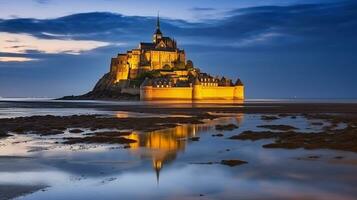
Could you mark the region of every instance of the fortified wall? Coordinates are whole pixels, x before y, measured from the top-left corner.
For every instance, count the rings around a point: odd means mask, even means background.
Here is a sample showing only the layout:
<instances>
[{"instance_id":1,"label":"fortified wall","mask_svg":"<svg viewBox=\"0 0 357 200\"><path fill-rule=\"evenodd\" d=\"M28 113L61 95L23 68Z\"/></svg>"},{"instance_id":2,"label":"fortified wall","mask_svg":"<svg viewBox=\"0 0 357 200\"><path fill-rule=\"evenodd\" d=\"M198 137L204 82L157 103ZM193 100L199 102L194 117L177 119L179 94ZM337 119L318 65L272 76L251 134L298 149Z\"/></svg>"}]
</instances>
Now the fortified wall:
<instances>
[{"instance_id":1,"label":"fortified wall","mask_svg":"<svg viewBox=\"0 0 357 200\"><path fill-rule=\"evenodd\" d=\"M234 86L223 86L207 85L201 84L200 80L197 78L192 86L186 87L171 87L168 85L156 85L155 87L149 79L145 80L140 88L140 100L176 100L178 99L183 100L212 100L216 99L223 100L244 100L244 85L238 80Z\"/></svg>"}]
</instances>

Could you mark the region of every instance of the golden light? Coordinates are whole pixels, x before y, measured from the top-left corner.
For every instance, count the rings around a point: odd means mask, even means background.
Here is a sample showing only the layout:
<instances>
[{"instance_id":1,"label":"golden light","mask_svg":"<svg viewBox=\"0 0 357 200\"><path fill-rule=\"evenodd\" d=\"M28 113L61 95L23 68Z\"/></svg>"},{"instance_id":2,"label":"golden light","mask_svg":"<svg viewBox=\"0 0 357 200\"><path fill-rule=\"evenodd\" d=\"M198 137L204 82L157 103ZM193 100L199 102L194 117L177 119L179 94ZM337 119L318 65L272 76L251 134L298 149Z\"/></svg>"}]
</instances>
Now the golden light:
<instances>
[{"instance_id":1,"label":"golden light","mask_svg":"<svg viewBox=\"0 0 357 200\"><path fill-rule=\"evenodd\" d=\"M30 50L51 54L60 53L68 54L72 54L76 55L82 52L109 45L109 43L105 42L86 40L59 39L50 39L38 38L27 34L23 34L11 33L0 32L0 52L7 53L26 53Z\"/></svg>"},{"instance_id":2,"label":"golden light","mask_svg":"<svg viewBox=\"0 0 357 200\"><path fill-rule=\"evenodd\" d=\"M0 57L0 62L22 62L35 61L39 59L28 58L24 57Z\"/></svg>"}]
</instances>

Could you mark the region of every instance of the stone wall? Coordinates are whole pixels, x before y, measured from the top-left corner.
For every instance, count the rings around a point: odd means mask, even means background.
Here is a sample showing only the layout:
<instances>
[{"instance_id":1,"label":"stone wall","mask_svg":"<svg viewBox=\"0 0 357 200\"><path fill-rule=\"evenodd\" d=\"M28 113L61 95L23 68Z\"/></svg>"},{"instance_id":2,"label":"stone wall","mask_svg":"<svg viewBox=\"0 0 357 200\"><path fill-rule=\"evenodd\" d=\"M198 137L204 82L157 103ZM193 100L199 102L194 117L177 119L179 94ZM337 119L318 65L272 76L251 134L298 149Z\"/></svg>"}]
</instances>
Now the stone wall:
<instances>
[{"instance_id":1,"label":"stone wall","mask_svg":"<svg viewBox=\"0 0 357 200\"><path fill-rule=\"evenodd\" d=\"M121 91L121 93L133 95L139 95L140 93L140 89L138 88L122 88Z\"/></svg>"},{"instance_id":2,"label":"stone wall","mask_svg":"<svg viewBox=\"0 0 357 200\"><path fill-rule=\"evenodd\" d=\"M187 100L211 100L215 99L230 100L244 100L244 86L221 87L217 86L204 86L199 85L192 87L170 87L166 88L160 87L145 86L140 88L140 100L161 100L165 99L180 100L180 99Z\"/></svg>"},{"instance_id":3,"label":"stone wall","mask_svg":"<svg viewBox=\"0 0 357 200\"><path fill-rule=\"evenodd\" d=\"M190 87L163 88L159 87L146 86L140 88L140 99L143 100L154 100L173 99L171 100L177 99L175 100L184 99L192 99L192 88Z\"/></svg>"}]
</instances>

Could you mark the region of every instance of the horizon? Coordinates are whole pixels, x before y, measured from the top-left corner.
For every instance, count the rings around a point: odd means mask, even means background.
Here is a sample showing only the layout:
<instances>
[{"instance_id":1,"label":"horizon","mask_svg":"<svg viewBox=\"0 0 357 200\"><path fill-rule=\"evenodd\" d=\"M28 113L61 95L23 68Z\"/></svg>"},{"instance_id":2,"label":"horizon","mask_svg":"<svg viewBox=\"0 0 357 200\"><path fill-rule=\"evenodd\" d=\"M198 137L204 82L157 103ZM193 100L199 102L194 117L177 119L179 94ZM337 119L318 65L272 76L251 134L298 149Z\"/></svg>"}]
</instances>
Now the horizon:
<instances>
[{"instance_id":1,"label":"horizon","mask_svg":"<svg viewBox=\"0 0 357 200\"><path fill-rule=\"evenodd\" d=\"M155 29L155 20L158 9L160 11L161 29L164 35L175 38L180 48L185 49L187 57L202 70L211 74L229 77L234 80L239 77L245 82L247 99L356 99L357 76L357 37L357 2L333 0L327 2L318 0L310 1L237 1L225 0L219 5L213 1L199 1L192 3L185 1L168 5L155 1L158 5L156 9L152 6L136 8L135 3L114 1L102 1L102 5L97 1L88 1L88 5L76 1L38 0L36 1L25 1L19 6L12 1L5 1L0 11L0 53L0 97L44 97L57 98L67 95L79 95L90 91L98 79L109 71L111 57L137 46L139 42L149 41Z\"/></svg>"}]
</instances>

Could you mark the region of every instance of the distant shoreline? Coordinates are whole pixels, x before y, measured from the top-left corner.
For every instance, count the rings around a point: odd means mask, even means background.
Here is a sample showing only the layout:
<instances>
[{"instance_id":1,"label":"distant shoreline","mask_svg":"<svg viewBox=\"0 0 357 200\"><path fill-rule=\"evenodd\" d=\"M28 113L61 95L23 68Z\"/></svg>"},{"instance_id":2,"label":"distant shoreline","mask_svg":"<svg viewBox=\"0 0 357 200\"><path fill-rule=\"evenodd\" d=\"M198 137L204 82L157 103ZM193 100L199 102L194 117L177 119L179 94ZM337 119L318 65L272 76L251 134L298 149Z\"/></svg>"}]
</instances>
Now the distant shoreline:
<instances>
[{"instance_id":1,"label":"distant shoreline","mask_svg":"<svg viewBox=\"0 0 357 200\"><path fill-rule=\"evenodd\" d=\"M85 97L70 95L72 96L66 96L58 98L56 97L0 97L0 102L20 102L24 101L28 102L49 101L85 101L106 102L118 102L135 101L140 102L139 98L124 98L120 99L116 98L83 98ZM357 98L274 98L249 98L244 100L244 103L332 103L330 104L337 103L357 103ZM180 100L170 100L161 100L167 102L176 102ZM218 100L218 102L224 102L224 100ZM152 101L153 102L160 102L160 100ZM206 101L200 101L203 102L211 102L208 100ZM184 102L190 102L189 100ZM231 101L225 101L229 103Z\"/></svg>"},{"instance_id":2,"label":"distant shoreline","mask_svg":"<svg viewBox=\"0 0 357 200\"><path fill-rule=\"evenodd\" d=\"M7 100L0 100L0 108L82 108L93 108L106 110L136 112L161 113L167 114L176 113L174 114L181 113L183 114L190 113L194 114L198 112L213 112L236 113L270 113L274 114L285 113L357 113L357 102L307 102L285 101L246 101L243 103L237 103L233 101L200 101L196 102L188 101L114 101L78 100L72 101L62 100L37 100L33 101Z\"/></svg>"}]
</instances>

